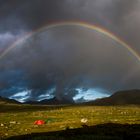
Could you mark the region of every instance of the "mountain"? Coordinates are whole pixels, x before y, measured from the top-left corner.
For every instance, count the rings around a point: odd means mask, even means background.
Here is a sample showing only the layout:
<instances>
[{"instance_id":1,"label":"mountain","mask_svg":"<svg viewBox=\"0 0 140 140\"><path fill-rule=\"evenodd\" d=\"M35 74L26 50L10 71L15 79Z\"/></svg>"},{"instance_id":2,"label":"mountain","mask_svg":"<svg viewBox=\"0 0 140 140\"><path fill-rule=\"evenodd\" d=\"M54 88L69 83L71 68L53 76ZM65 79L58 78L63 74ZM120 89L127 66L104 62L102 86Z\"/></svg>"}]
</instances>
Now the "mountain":
<instances>
[{"instance_id":1,"label":"mountain","mask_svg":"<svg viewBox=\"0 0 140 140\"><path fill-rule=\"evenodd\" d=\"M70 104L74 103L70 101L65 99L66 100L59 100L55 97L51 99L47 99L40 101L28 101L23 104L32 104L45 105L61 105L66 104Z\"/></svg>"},{"instance_id":2,"label":"mountain","mask_svg":"<svg viewBox=\"0 0 140 140\"><path fill-rule=\"evenodd\" d=\"M140 90L129 90L127 91L120 91L115 93L109 97L104 98L100 99L99 99L85 103L81 103L83 104L90 105L130 105L128 104L140 105ZM73 104L75 103L66 99L60 100L59 100L55 97L51 99L47 99L40 101L28 101L23 104L27 104L44 105L60 105L69 104ZM21 103L13 99L11 99L5 98L0 96L0 104L21 104Z\"/></svg>"},{"instance_id":3,"label":"mountain","mask_svg":"<svg viewBox=\"0 0 140 140\"><path fill-rule=\"evenodd\" d=\"M32 101L30 100L23 103L24 104L32 104L30 105L34 104L32 105L37 105L41 102L36 101Z\"/></svg>"},{"instance_id":4,"label":"mountain","mask_svg":"<svg viewBox=\"0 0 140 140\"><path fill-rule=\"evenodd\" d=\"M112 95L109 97L104 98L95 100L96 101L92 101L85 104L98 105L130 105L128 104L140 105L140 90L130 90L128 91L123 91L117 92Z\"/></svg>"},{"instance_id":5,"label":"mountain","mask_svg":"<svg viewBox=\"0 0 140 140\"><path fill-rule=\"evenodd\" d=\"M40 101L40 104L44 104L53 105L66 104L67 104L69 103L65 100L58 100L55 96L54 98L47 100L49 99L47 99Z\"/></svg>"},{"instance_id":6,"label":"mountain","mask_svg":"<svg viewBox=\"0 0 140 140\"><path fill-rule=\"evenodd\" d=\"M20 102L16 101L17 100L5 98L0 96L0 104L20 104Z\"/></svg>"}]
</instances>

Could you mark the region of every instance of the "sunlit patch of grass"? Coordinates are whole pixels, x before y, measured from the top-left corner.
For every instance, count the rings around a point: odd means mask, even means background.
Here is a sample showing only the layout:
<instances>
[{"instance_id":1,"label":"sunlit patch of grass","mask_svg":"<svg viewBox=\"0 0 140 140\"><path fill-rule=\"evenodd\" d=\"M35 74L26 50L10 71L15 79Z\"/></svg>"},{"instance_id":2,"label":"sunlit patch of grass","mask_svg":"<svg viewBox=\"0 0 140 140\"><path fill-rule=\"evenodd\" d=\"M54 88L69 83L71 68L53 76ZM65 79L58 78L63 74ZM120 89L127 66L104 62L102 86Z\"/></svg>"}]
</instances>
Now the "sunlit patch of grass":
<instances>
[{"instance_id":1,"label":"sunlit patch of grass","mask_svg":"<svg viewBox=\"0 0 140 140\"><path fill-rule=\"evenodd\" d=\"M130 124L140 124L140 107L138 106L85 106L62 106L58 107L46 106L39 106L19 105L15 105L11 106L3 106L3 108L2 109L8 110L3 112L0 108L0 137L8 137L18 135L28 134L32 133L41 132L46 132L64 130L69 127L71 129L78 128L82 127L81 119L85 117L88 121L85 125L91 126L99 124L109 123ZM40 120L40 119L45 121L49 118L53 119L52 120L52 121L47 123L44 125L40 126L34 125L34 121L36 120ZM15 124L9 123L13 121L17 122Z\"/></svg>"}]
</instances>

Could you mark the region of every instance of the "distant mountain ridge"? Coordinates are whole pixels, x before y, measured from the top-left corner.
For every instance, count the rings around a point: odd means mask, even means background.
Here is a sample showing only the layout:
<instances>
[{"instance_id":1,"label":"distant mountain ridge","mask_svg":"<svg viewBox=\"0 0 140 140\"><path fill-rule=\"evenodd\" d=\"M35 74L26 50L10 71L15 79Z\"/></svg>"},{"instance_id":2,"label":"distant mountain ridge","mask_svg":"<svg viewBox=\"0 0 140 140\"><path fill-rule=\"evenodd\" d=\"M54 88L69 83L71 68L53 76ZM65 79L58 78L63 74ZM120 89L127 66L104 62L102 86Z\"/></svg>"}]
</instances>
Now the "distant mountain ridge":
<instances>
[{"instance_id":1,"label":"distant mountain ridge","mask_svg":"<svg viewBox=\"0 0 140 140\"><path fill-rule=\"evenodd\" d=\"M57 105L68 104L72 104L74 103L68 100L59 100L55 97L51 99L45 99L41 101L28 101L23 104L33 104L46 105Z\"/></svg>"},{"instance_id":2,"label":"distant mountain ridge","mask_svg":"<svg viewBox=\"0 0 140 140\"><path fill-rule=\"evenodd\" d=\"M21 103L13 99L11 99L5 98L0 96L0 104L21 104Z\"/></svg>"},{"instance_id":3,"label":"distant mountain ridge","mask_svg":"<svg viewBox=\"0 0 140 140\"><path fill-rule=\"evenodd\" d=\"M129 90L127 91L120 91L115 93L109 97L104 98L95 100L95 101L88 102L85 104L98 105L127 105L131 104L134 105L132 104L136 105L140 105L140 90Z\"/></svg>"},{"instance_id":4,"label":"distant mountain ridge","mask_svg":"<svg viewBox=\"0 0 140 140\"><path fill-rule=\"evenodd\" d=\"M129 90L127 91L120 91L115 93L109 97L104 98L100 99L95 99L97 100L86 102L87 103L82 103L80 104L91 105L106 105L104 106L109 105L130 105L128 104L136 105L140 105L140 90ZM42 105L59 105L70 104L74 104L74 102L64 99L63 100L59 100L55 97L51 99L47 99L40 101L28 101L24 103L23 104L27 104ZM0 96L0 104L22 104L22 103L19 102L13 99L11 99L5 98Z\"/></svg>"}]
</instances>

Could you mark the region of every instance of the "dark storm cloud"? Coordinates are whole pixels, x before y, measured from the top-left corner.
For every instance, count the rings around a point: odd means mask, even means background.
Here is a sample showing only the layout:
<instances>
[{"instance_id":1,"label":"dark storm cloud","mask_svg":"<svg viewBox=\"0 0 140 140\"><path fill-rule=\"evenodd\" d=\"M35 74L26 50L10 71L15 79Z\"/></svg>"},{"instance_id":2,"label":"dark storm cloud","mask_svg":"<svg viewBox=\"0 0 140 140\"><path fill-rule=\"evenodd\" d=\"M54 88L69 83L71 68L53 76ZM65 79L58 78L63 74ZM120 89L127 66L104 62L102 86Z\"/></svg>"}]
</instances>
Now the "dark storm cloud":
<instances>
[{"instance_id":1,"label":"dark storm cloud","mask_svg":"<svg viewBox=\"0 0 140 140\"><path fill-rule=\"evenodd\" d=\"M33 28L38 27L46 22L46 23L51 21L76 19L77 20L85 20L97 23L99 23L102 25L111 23L116 24L120 24L126 16L133 12L135 9L135 5L137 5L138 1L136 0L135 1L127 0L122 1L120 0L104 0L106 1L98 0L63 0L59 1L53 0L22 0L14 0L10 1L6 0L8 1L3 1L3 4L1 4L0 9L0 16L3 22L1 23L6 23L4 27L9 29L10 28L12 29L20 27L20 25L22 29L24 25L29 26L29 28Z\"/></svg>"},{"instance_id":2,"label":"dark storm cloud","mask_svg":"<svg viewBox=\"0 0 140 140\"><path fill-rule=\"evenodd\" d=\"M15 31L15 32L21 30L32 30L36 28L38 28L46 23L53 22L53 21L70 20L78 20L85 21L98 24L111 30L123 38L127 40L128 39L130 35L135 41L131 41L130 43L134 43L134 47L136 46L135 43L137 37L134 38L135 31L139 30L138 26L140 22L139 18L140 8L140 2L137 0L134 1L130 0L95 0L63 0L59 1L53 0L11 0L13 1L8 0L6 1L1 1L0 10L0 31L4 31L8 30ZM134 25L135 23L135 27L133 27Z\"/></svg>"},{"instance_id":3,"label":"dark storm cloud","mask_svg":"<svg viewBox=\"0 0 140 140\"><path fill-rule=\"evenodd\" d=\"M138 39L139 33L139 26L140 22L139 18L140 10L139 11L140 3L138 0L133 1L131 0L95 0L63 0L59 1L53 0L15 0L9 1L11 0L7 0L5 1L1 1L0 10L0 32L6 32L6 31L14 33L19 34L24 30L28 32L29 31L38 28L46 23L53 22L53 21L70 20L78 20L85 21L93 23L98 24L110 30L119 36L120 36L129 43L135 48L139 51L139 37Z\"/></svg>"},{"instance_id":4,"label":"dark storm cloud","mask_svg":"<svg viewBox=\"0 0 140 140\"><path fill-rule=\"evenodd\" d=\"M53 28L49 30L36 35L14 49L6 56L2 58L0 68L3 75L0 81L4 81L6 78L7 91L5 88L1 88L2 95L6 94L12 96L15 92L19 92L22 90L27 90L31 91L30 98L36 100L40 95L44 94L51 89L56 88L54 95L59 99L65 99L70 100L78 93L76 88L84 88L85 90L91 88L99 88L109 92L112 92L119 89L127 88L127 86L134 88L138 88L139 84L135 86L132 82L129 86L128 84L122 86L122 78L124 78L127 73L131 72L131 68L130 65L135 67L140 68L137 61L135 57L130 54L127 50L107 37L97 33L80 27L78 28L74 26L68 27L61 27ZM133 82L137 81L139 78L138 76Z\"/></svg>"},{"instance_id":5,"label":"dark storm cloud","mask_svg":"<svg viewBox=\"0 0 140 140\"><path fill-rule=\"evenodd\" d=\"M0 19L4 22L1 22L1 30L10 30L14 31L15 30L19 30L20 28L25 29L34 29L47 22L54 20L54 21L58 19L63 19L65 18L63 12L62 10L61 12L62 7L60 6L63 4L63 0L60 1L62 2L58 2L55 0L14 0L10 1L6 0L8 1L3 1L3 4L1 4L0 9Z\"/></svg>"},{"instance_id":6,"label":"dark storm cloud","mask_svg":"<svg viewBox=\"0 0 140 140\"><path fill-rule=\"evenodd\" d=\"M7 96L11 96L16 93L25 90L31 90L30 99L36 100L40 95L44 94L51 89L56 89L54 94L59 98L63 98L71 100L77 93L76 88L83 88L87 89L92 88L100 88L111 93L117 90L133 88L139 88L140 86L139 64L134 57L119 44L117 44L106 37L104 38L102 35L93 33L87 30L82 29L80 28L73 27L67 28L53 29L36 36L21 45L23 47L16 48L0 61L0 88L1 90L0 95ZM25 33L38 28L46 23L57 21L74 20L85 21L97 24L113 32L131 44L135 50L140 51L139 46L140 42L139 38L140 34L139 29L140 21L139 17L140 13L140 2L137 0L134 1L130 0L62 0L59 1L55 0L2 0L0 2L0 53L3 48L7 48L10 44Z\"/></svg>"}]
</instances>

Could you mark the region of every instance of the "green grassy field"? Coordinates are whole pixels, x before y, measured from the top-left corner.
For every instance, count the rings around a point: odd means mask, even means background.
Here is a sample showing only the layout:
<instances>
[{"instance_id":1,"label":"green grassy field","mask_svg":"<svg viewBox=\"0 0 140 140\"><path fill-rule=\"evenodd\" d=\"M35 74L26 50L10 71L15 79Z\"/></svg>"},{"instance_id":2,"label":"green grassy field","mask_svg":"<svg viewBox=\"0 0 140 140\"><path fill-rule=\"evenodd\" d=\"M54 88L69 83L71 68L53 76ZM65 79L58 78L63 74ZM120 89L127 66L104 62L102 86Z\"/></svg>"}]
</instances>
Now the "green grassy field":
<instances>
[{"instance_id":1,"label":"green grassy field","mask_svg":"<svg viewBox=\"0 0 140 140\"><path fill-rule=\"evenodd\" d=\"M84 124L84 126L96 126L102 124L110 124L108 123L117 124L130 124L128 125L136 124L140 125L140 107L138 106L57 106L59 107L53 106L41 106L21 105L0 105L0 139L12 137L10 136L16 136L34 133L51 132L59 131L64 130L69 130L83 127L83 124L81 121L82 118L86 118L88 120L86 124ZM34 121L36 120L40 120L40 119L45 121L48 122L44 125L40 126L34 125ZM42 136L42 138L34 138L34 140L44 139L46 138ZM92 136L89 137L88 135L85 139L91 139ZM53 137L52 137L51 139L57 139ZM81 137L84 137L84 133L83 136ZM101 138L96 138L99 139Z\"/></svg>"}]
</instances>

